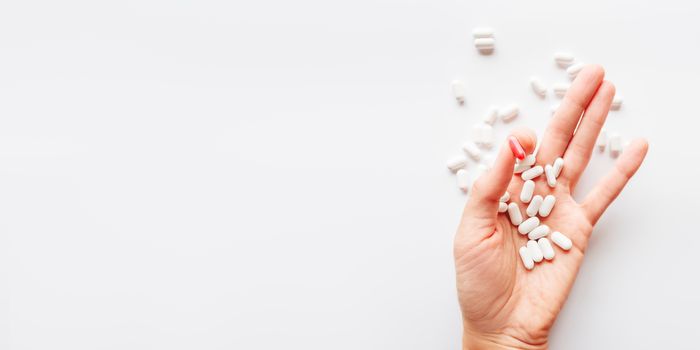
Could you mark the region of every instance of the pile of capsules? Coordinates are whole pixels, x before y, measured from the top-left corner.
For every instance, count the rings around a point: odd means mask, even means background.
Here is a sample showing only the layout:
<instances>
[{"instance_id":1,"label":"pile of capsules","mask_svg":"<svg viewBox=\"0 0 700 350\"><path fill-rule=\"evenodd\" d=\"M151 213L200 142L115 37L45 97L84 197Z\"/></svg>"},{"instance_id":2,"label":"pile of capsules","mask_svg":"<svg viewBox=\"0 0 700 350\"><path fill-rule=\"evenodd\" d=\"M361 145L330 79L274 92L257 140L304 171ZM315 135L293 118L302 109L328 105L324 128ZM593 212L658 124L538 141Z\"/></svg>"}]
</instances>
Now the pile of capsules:
<instances>
[{"instance_id":1,"label":"pile of capsules","mask_svg":"<svg viewBox=\"0 0 700 350\"><path fill-rule=\"evenodd\" d=\"M498 213L507 213L511 224L518 227L518 232L522 235L527 235L529 240L526 245L519 248L519 254L525 268L529 270L533 269L536 263L544 259L553 260L555 253L548 237L560 248L566 251L572 248L572 241L559 231L551 231L549 226L540 222L540 218L547 218L554 208L556 197L551 194L544 196L534 194L535 180L544 174L548 186L552 188L556 186L558 177L564 165L564 159L559 157L552 164L548 164L543 167L539 165L535 165L536 159L534 154L524 156L524 152L517 141L512 136L509 140L509 145L517 157L524 158L515 163L514 173L520 173L524 183L519 198L522 203L529 203L525 211L528 219L524 219L519 205L514 202L507 203L510 199L510 193L506 192L500 199Z\"/></svg>"}]
</instances>

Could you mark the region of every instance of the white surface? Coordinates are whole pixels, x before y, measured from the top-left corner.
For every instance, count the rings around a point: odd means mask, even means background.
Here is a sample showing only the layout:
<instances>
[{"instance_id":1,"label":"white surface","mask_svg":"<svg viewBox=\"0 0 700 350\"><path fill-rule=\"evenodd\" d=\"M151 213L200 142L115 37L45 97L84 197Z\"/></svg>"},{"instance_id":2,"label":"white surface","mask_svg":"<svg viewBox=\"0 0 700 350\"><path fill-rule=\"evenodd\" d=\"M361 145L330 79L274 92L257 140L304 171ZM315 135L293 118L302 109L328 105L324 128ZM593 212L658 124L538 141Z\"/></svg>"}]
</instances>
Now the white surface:
<instances>
[{"instance_id":1,"label":"white surface","mask_svg":"<svg viewBox=\"0 0 700 350\"><path fill-rule=\"evenodd\" d=\"M687 348L695 344L700 298L697 249L700 238L694 213L700 188L697 146L700 12L694 2L587 1L438 2L432 1L143 1L98 2L73 0L5 2L0 10L0 349L278 349L457 349L460 344L460 319L453 280L452 237L465 199L445 165L490 105L520 104L522 114L509 126L528 125L541 131L550 115L549 106L559 102L551 94L543 102L532 92L527 78L538 74L546 84L569 81L552 60L554 51L570 51L582 62L601 62L625 99L623 109L611 115L607 131L650 138L651 150L643 170L598 224L577 283L552 333L552 349ZM470 30L481 25L494 26L496 39L494 56L477 55ZM596 156L578 191L582 195L613 162L606 156ZM466 80L467 105L458 107L449 89L452 79ZM497 122L497 137L501 141L509 128ZM670 249L654 249L661 238L671 244Z\"/></svg>"}]
</instances>

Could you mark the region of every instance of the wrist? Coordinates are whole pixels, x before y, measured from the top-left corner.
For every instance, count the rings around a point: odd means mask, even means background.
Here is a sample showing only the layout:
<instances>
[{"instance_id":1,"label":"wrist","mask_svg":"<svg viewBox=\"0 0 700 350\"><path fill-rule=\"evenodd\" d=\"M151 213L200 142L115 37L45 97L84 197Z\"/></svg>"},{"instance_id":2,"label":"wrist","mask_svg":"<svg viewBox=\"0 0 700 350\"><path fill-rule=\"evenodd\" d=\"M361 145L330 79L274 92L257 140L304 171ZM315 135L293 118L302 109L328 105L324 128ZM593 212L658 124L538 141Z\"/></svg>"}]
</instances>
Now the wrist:
<instances>
[{"instance_id":1,"label":"wrist","mask_svg":"<svg viewBox=\"0 0 700 350\"><path fill-rule=\"evenodd\" d=\"M478 333L465 330L463 334L463 344L462 349L465 350L498 349L526 349L530 350L548 349L548 343L547 339L544 339L535 343L521 340L517 337L504 333L494 334Z\"/></svg>"}]
</instances>

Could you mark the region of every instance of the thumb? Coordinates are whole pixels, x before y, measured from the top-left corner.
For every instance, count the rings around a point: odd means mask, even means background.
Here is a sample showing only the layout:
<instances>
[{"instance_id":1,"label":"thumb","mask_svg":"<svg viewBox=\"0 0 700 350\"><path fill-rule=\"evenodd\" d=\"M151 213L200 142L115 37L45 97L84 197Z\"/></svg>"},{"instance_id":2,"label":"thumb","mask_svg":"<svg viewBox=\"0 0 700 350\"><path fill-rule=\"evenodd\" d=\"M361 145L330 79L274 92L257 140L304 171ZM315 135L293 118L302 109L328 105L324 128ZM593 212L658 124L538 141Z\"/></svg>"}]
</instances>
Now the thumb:
<instances>
[{"instance_id":1,"label":"thumb","mask_svg":"<svg viewBox=\"0 0 700 350\"><path fill-rule=\"evenodd\" d=\"M524 150L526 154L530 154L534 151L537 141L536 133L529 129L515 129L500 148L499 153L492 168L481 175L473 184L471 195L465 207L463 215L465 217L469 215L477 219L486 219L495 221L498 211L499 199L506 191L509 185L513 175L515 162L515 156L508 143L510 138L514 137Z\"/></svg>"}]
</instances>

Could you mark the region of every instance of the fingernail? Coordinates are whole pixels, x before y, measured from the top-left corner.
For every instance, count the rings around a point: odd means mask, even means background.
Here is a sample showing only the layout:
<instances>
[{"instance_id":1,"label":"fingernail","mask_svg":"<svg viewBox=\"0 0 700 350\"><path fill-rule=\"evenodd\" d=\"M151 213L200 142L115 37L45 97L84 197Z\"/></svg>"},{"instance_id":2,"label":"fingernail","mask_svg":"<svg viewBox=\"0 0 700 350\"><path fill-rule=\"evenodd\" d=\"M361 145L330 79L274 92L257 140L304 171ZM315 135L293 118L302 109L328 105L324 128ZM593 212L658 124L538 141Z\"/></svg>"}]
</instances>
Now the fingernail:
<instances>
[{"instance_id":1,"label":"fingernail","mask_svg":"<svg viewBox=\"0 0 700 350\"><path fill-rule=\"evenodd\" d=\"M519 142L514 136L510 136L508 139L509 146L512 152L515 157L521 160L525 158L525 152L523 148Z\"/></svg>"}]
</instances>

